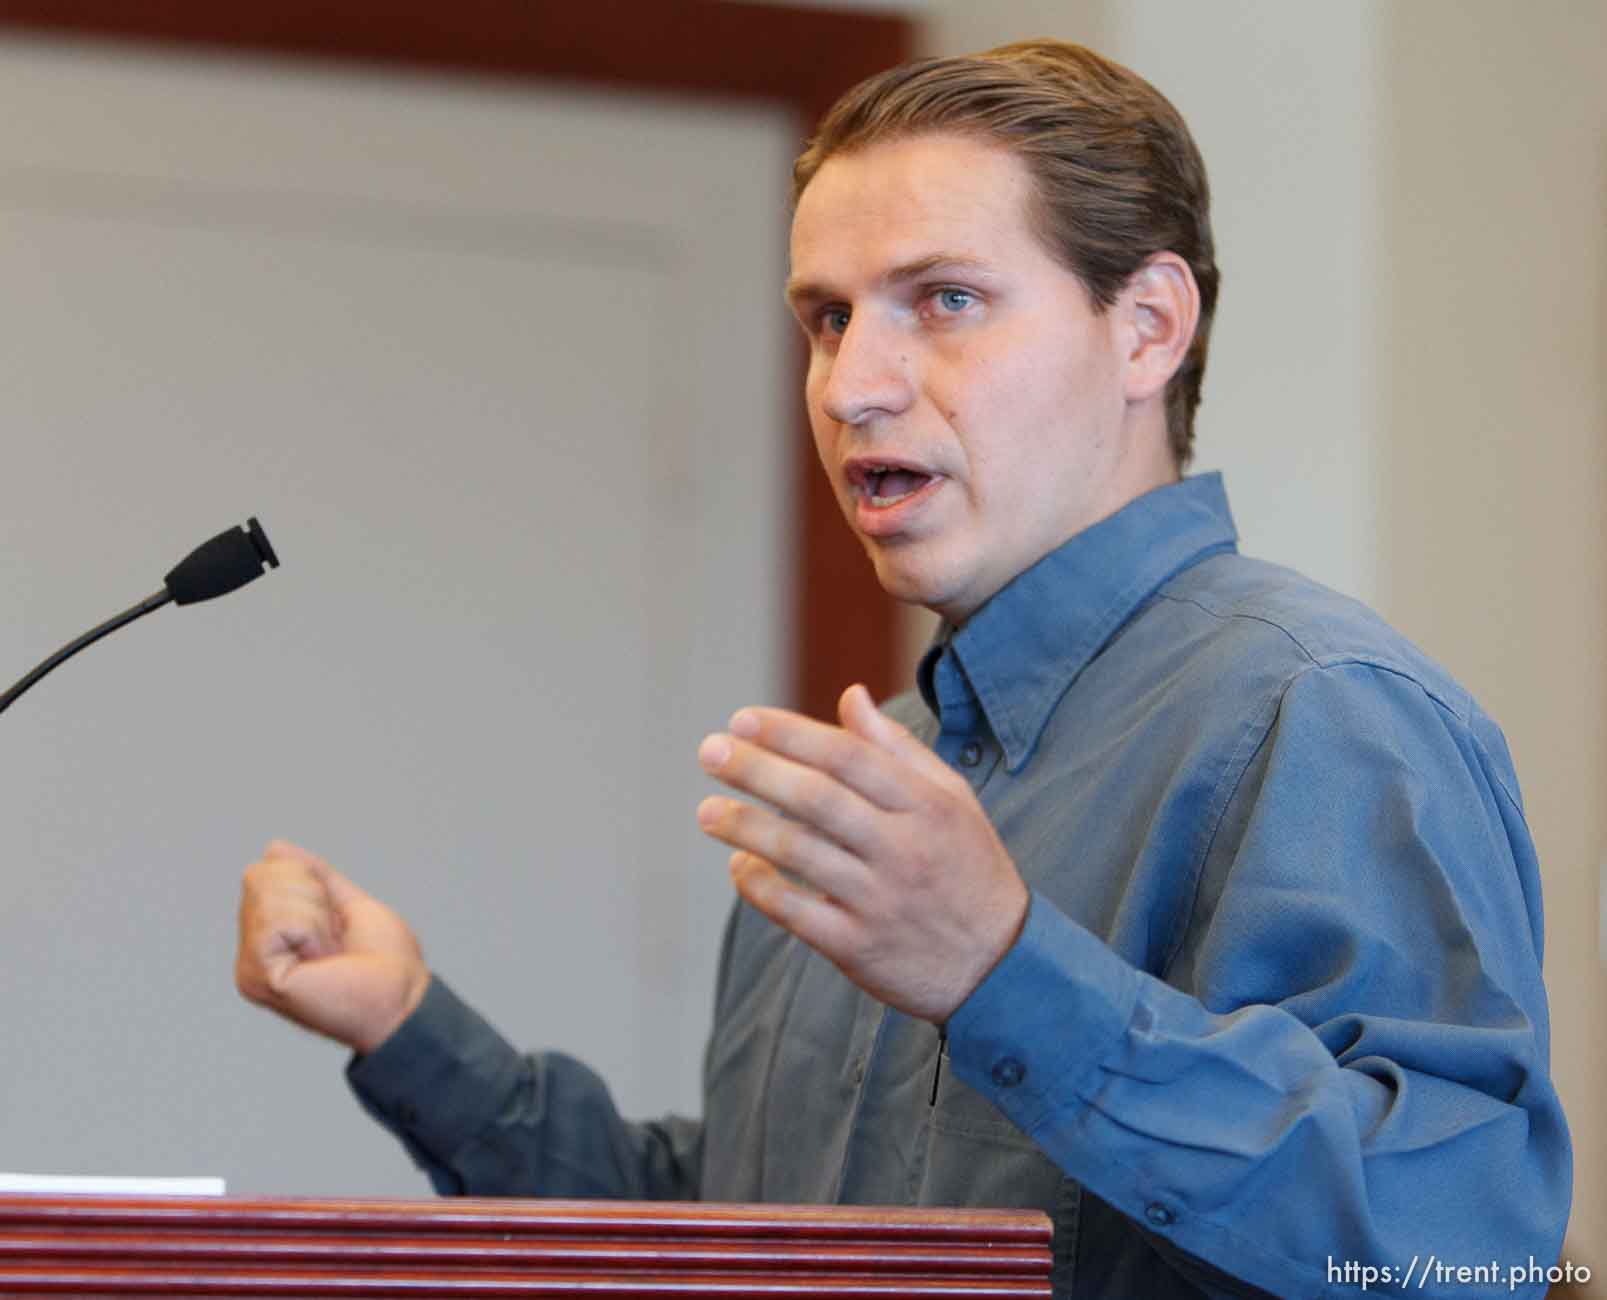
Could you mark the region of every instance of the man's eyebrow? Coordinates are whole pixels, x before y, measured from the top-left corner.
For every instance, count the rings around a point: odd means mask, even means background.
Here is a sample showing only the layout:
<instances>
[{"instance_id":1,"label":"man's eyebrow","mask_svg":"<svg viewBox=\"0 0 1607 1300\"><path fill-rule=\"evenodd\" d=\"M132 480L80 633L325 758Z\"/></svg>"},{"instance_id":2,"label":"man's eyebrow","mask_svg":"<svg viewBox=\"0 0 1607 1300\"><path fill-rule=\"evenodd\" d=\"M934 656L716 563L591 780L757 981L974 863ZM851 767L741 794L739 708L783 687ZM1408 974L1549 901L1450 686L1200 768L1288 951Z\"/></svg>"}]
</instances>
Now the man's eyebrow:
<instances>
[{"instance_id":1,"label":"man's eyebrow","mask_svg":"<svg viewBox=\"0 0 1607 1300\"><path fill-rule=\"evenodd\" d=\"M970 275L988 275L991 267L985 260L966 254L940 252L918 258L891 268L881 278L882 285L893 286L937 273L952 272ZM830 300L838 295L827 285L793 277L786 282L784 293L786 301L796 309L801 305Z\"/></svg>"},{"instance_id":2,"label":"man's eyebrow","mask_svg":"<svg viewBox=\"0 0 1607 1300\"><path fill-rule=\"evenodd\" d=\"M951 271L968 274L986 274L990 270L988 263L982 259L971 255L940 252L908 262L892 269L882 277L885 284L895 284L941 272Z\"/></svg>"}]
</instances>

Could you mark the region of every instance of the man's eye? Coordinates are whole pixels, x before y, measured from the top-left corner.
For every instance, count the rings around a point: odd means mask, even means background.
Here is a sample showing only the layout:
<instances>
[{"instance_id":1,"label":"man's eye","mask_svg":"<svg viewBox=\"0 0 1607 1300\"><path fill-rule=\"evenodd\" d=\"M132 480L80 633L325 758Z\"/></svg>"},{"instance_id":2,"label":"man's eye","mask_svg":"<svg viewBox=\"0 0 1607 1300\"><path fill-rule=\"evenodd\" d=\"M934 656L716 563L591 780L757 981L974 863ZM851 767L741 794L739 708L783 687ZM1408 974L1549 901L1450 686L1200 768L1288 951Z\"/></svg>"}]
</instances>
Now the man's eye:
<instances>
[{"instance_id":1,"label":"man's eye","mask_svg":"<svg viewBox=\"0 0 1607 1300\"><path fill-rule=\"evenodd\" d=\"M840 335L846 331L849 322L850 314L846 308L829 308L821 313L821 328L827 333Z\"/></svg>"},{"instance_id":2,"label":"man's eye","mask_svg":"<svg viewBox=\"0 0 1607 1300\"><path fill-rule=\"evenodd\" d=\"M968 291L954 288L946 288L938 291L936 296L943 309L950 312L959 312L964 310L975 301L973 294Z\"/></svg>"}]
</instances>

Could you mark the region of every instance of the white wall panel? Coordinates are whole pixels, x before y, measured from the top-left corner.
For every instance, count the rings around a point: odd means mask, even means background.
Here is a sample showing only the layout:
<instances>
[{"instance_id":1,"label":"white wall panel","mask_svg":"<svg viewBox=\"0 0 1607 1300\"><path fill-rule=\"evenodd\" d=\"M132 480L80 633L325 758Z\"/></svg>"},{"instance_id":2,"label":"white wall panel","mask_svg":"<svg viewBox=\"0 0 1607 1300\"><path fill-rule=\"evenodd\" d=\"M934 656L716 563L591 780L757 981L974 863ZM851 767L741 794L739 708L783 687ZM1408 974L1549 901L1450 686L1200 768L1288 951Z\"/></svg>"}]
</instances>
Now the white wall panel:
<instances>
[{"instance_id":1,"label":"white wall panel","mask_svg":"<svg viewBox=\"0 0 1607 1300\"><path fill-rule=\"evenodd\" d=\"M76 659L0 717L0 980L8 1067L0 1078L0 1165L46 1172L219 1172L237 1192L419 1193L419 1176L344 1095L341 1052L241 1003L231 985L238 872L271 835L300 838L413 920L436 967L522 1046L563 1046L602 1069L628 1114L692 1110L727 886L723 855L695 831L696 741L737 706L783 693L789 455L780 299L790 122L727 108L208 60L10 42L0 47L0 269L8 307L0 321L0 671L8 683L75 634L149 593L191 545L254 512L264 519L284 567L220 603L162 611Z\"/></svg>"}]
</instances>

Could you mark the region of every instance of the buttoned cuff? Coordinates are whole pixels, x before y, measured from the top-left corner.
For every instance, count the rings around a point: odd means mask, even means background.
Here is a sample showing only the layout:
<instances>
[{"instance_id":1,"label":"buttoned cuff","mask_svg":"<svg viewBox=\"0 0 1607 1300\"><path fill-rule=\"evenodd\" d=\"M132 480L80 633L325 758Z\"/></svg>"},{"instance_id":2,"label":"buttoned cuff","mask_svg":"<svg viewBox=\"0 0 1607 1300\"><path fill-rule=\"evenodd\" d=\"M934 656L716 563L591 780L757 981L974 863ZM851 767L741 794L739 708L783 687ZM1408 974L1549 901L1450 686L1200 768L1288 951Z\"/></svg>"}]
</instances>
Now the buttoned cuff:
<instances>
[{"instance_id":1,"label":"buttoned cuff","mask_svg":"<svg viewBox=\"0 0 1607 1300\"><path fill-rule=\"evenodd\" d=\"M1034 892L1021 933L1013 946L947 1022L949 1058L957 1077L987 1098L1029 1136L1048 1118L1080 1104L1079 1086L1126 1032L1140 992L1140 974L1096 937Z\"/></svg>"},{"instance_id":2,"label":"buttoned cuff","mask_svg":"<svg viewBox=\"0 0 1607 1300\"><path fill-rule=\"evenodd\" d=\"M434 974L418 1008L381 1046L367 1056L352 1058L345 1073L361 1104L378 1120L438 1162L445 1162L494 1120L518 1085L521 1057L493 1027L463 1001Z\"/></svg>"}]
</instances>

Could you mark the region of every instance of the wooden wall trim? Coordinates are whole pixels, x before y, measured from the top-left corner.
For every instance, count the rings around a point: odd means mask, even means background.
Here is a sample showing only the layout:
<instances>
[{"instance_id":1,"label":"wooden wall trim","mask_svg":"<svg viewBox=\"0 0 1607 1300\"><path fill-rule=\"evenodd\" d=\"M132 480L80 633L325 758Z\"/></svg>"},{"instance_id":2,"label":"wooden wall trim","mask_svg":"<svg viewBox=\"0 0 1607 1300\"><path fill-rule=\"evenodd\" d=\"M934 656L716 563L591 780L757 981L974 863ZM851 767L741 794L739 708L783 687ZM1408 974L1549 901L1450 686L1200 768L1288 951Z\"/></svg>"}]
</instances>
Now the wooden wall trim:
<instances>
[{"instance_id":1,"label":"wooden wall trim","mask_svg":"<svg viewBox=\"0 0 1607 1300\"><path fill-rule=\"evenodd\" d=\"M751 99L792 110L802 136L836 96L863 77L912 56L914 31L907 20L894 16L706 0L596 0L581 4L520 0L238 0L0 0L0 27L41 33L300 58L329 59L521 80L564 81L629 89ZM878 699L890 694L902 677L898 607L882 592L857 541L845 524L815 458L800 400L793 399L777 426L792 429L798 448L793 496L799 527L796 546L793 704L816 716L833 717L838 693L854 681L864 681ZM795 392L801 392L802 349L795 364Z\"/></svg>"}]
</instances>

